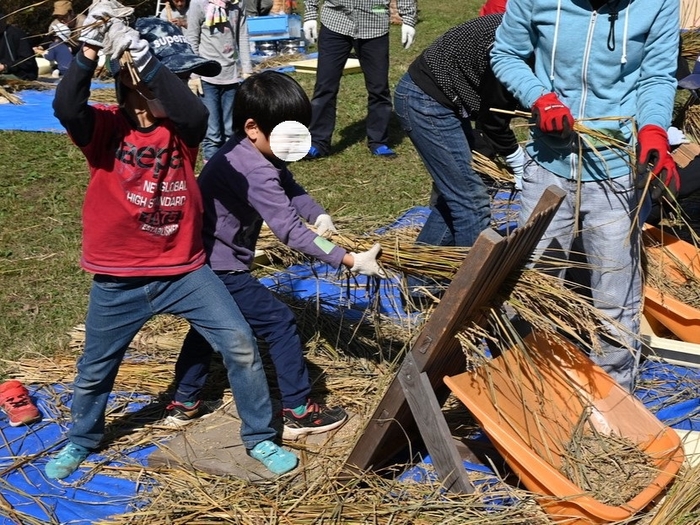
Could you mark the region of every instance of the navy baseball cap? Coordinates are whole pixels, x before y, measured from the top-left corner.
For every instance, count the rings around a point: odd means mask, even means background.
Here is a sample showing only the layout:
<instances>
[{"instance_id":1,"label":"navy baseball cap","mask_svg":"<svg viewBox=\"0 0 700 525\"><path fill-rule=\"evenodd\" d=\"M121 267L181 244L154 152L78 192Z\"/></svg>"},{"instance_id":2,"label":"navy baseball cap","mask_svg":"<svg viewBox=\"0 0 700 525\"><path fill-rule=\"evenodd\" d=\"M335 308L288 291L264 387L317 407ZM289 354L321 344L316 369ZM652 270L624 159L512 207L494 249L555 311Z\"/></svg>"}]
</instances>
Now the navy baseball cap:
<instances>
[{"instance_id":1,"label":"navy baseball cap","mask_svg":"<svg viewBox=\"0 0 700 525\"><path fill-rule=\"evenodd\" d=\"M700 55L696 61L693 69L691 74L682 79L678 81L678 86L682 88L694 90L700 88Z\"/></svg>"},{"instance_id":2,"label":"navy baseball cap","mask_svg":"<svg viewBox=\"0 0 700 525\"><path fill-rule=\"evenodd\" d=\"M195 54L180 28L165 20L154 16L150 16L137 19L134 24L134 28L138 31L142 38L148 42L152 53L171 71L178 75L184 75L195 74L207 77L217 76L221 70L221 64L214 60L209 60Z\"/></svg>"}]
</instances>

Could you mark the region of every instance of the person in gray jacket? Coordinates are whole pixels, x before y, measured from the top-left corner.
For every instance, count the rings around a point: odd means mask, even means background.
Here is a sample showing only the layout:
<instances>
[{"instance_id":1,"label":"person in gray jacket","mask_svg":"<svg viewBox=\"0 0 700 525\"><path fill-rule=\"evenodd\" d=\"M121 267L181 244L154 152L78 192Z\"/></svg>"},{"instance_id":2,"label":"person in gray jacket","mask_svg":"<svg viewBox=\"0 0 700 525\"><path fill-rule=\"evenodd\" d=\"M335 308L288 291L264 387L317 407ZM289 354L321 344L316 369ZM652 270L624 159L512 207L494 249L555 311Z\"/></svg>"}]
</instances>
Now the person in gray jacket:
<instances>
[{"instance_id":1,"label":"person in gray jacket","mask_svg":"<svg viewBox=\"0 0 700 525\"><path fill-rule=\"evenodd\" d=\"M221 73L214 77L193 76L189 81L190 87L194 93L201 97L209 112L208 128L202 144L202 153L205 163L233 134L233 104L235 93L243 79L252 73L252 66L246 21L245 8L241 2L224 0L192 0L187 15L186 37L194 50L201 57L219 62L222 67Z\"/></svg>"}]
</instances>

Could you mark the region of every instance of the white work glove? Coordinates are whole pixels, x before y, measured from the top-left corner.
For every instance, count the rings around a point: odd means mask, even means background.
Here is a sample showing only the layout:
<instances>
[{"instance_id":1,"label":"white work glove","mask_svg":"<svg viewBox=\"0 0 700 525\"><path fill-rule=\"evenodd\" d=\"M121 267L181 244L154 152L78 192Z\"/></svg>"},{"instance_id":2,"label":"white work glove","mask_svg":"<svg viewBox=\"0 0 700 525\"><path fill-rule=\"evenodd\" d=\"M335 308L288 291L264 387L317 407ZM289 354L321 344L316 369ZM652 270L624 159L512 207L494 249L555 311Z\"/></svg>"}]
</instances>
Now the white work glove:
<instances>
[{"instance_id":1,"label":"white work glove","mask_svg":"<svg viewBox=\"0 0 700 525\"><path fill-rule=\"evenodd\" d=\"M127 18L133 14L134 9L130 7L126 7L114 0L99 0L90 7L80 33L79 40L96 47L103 47L103 42L109 26L109 20L114 19Z\"/></svg>"},{"instance_id":2,"label":"white work glove","mask_svg":"<svg viewBox=\"0 0 700 525\"><path fill-rule=\"evenodd\" d=\"M354 259L354 264L349 270L354 273L368 276L385 278L386 275L377 262L377 258L381 249L381 245L377 242L370 250L358 253L350 252Z\"/></svg>"},{"instance_id":3,"label":"white work glove","mask_svg":"<svg viewBox=\"0 0 700 525\"><path fill-rule=\"evenodd\" d=\"M198 96L203 96L204 94L202 85L202 81L200 77L191 77L188 81L188 86L193 93Z\"/></svg>"},{"instance_id":4,"label":"white work glove","mask_svg":"<svg viewBox=\"0 0 700 525\"><path fill-rule=\"evenodd\" d=\"M677 146L682 144L686 144L690 143L683 131L673 126L672 126L667 129L668 141L670 146Z\"/></svg>"},{"instance_id":5,"label":"white work glove","mask_svg":"<svg viewBox=\"0 0 700 525\"><path fill-rule=\"evenodd\" d=\"M513 173L514 177L515 185L516 190L522 190L522 179L524 171L525 153L519 145L516 150L510 154L506 156L506 163Z\"/></svg>"},{"instance_id":6,"label":"white work glove","mask_svg":"<svg viewBox=\"0 0 700 525\"><path fill-rule=\"evenodd\" d=\"M318 28L317 21L311 20L304 22L303 26L303 30L305 38L310 44L316 43L318 36Z\"/></svg>"},{"instance_id":7,"label":"white work glove","mask_svg":"<svg viewBox=\"0 0 700 525\"><path fill-rule=\"evenodd\" d=\"M121 19L113 19L110 23L108 31L103 42L105 55L109 56L112 61L120 59L125 51L129 51L132 61L140 72L150 59L151 55L148 42L141 38L140 34L134 29L128 26Z\"/></svg>"},{"instance_id":8,"label":"white work glove","mask_svg":"<svg viewBox=\"0 0 700 525\"><path fill-rule=\"evenodd\" d=\"M71 34L71 30L67 25L60 22L56 22L51 26L51 30L63 43L70 39Z\"/></svg>"},{"instance_id":9,"label":"white work glove","mask_svg":"<svg viewBox=\"0 0 700 525\"><path fill-rule=\"evenodd\" d=\"M322 236L327 233L337 233L337 230L329 214L320 214L317 218L314 224L316 231L317 235Z\"/></svg>"},{"instance_id":10,"label":"white work glove","mask_svg":"<svg viewBox=\"0 0 700 525\"><path fill-rule=\"evenodd\" d=\"M405 24L402 24L401 29L401 41L404 49L408 49L412 44L414 40L416 31L415 32L415 28Z\"/></svg>"}]
</instances>

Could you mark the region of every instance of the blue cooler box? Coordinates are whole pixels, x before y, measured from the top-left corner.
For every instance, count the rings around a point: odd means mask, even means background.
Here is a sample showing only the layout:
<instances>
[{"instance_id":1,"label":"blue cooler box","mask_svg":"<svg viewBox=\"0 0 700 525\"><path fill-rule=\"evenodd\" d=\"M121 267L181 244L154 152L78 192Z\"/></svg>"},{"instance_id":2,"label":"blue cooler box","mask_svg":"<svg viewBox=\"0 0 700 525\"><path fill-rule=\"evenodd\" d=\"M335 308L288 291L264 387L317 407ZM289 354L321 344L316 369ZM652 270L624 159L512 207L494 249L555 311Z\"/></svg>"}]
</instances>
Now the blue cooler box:
<instances>
[{"instance_id":1,"label":"blue cooler box","mask_svg":"<svg viewBox=\"0 0 700 525\"><path fill-rule=\"evenodd\" d=\"M301 16L294 14L288 15L277 15L250 17L247 20L247 24L250 41L265 41L283 39L301 38Z\"/></svg>"}]
</instances>

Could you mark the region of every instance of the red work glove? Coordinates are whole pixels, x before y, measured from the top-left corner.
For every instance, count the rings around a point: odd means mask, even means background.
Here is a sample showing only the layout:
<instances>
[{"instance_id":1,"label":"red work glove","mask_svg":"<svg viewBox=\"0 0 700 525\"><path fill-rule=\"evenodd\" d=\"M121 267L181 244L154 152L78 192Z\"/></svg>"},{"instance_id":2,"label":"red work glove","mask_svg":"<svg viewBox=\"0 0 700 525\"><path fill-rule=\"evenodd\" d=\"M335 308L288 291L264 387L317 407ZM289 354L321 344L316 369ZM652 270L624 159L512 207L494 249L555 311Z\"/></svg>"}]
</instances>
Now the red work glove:
<instances>
[{"instance_id":1,"label":"red work glove","mask_svg":"<svg viewBox=\"0 0 700 525\"><path fill-rule=\"evenodd\" d=\"M568 107L563 103L559 99L555 93L550 92L537 99L533 105L532 110L532 114L539 129L546 133L558 133L565 139L570 135L574 124L574 119Z\"/></svg>"},{"instance_id":2,"label":"red work glove","mask_svg":"<svg viewBox=\"0 0 700 525\"><path fill-rule=\"evenodd\" d=\"M650 195L653 200L659 200L663 194L674 198L680 190L680 179L675 162L669 151L670 150L667 133L664 129L656 125L645 125L639 131L637 149L637 181L636 185L638 189L645 189L650 173L652 177L650 184Z\"/></svg>"}]
</instances>

